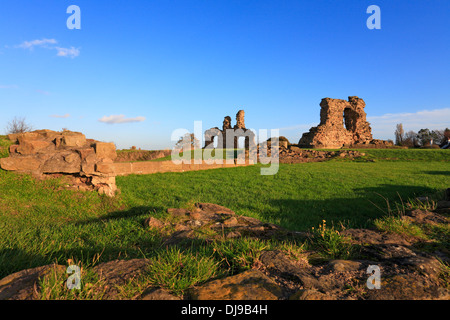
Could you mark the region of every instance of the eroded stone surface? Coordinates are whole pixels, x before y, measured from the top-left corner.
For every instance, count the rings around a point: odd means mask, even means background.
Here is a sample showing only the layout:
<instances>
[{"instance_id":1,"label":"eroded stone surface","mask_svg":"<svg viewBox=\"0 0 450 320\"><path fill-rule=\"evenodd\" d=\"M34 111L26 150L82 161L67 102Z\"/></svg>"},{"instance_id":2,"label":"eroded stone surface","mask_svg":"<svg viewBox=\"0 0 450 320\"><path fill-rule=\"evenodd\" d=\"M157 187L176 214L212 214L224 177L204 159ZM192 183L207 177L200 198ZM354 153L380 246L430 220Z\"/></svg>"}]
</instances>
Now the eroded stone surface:
<instances>
[{"instance_id":1,"label":"eroded stone surface","mask_svg":"<svg viewBox=\"0 0 450 320\"><path fill-rule=\"evenodd\" d=\"M47 275L51 272L63 273L66 269L66 267L59 265L55 265L53 264L30 269L23 270L12 274L0 280L0 300L33 300L38 298L38 289L37 287L39 279Z\"/></svg>"},{"instance_id":2,"label":"eroded stone surface","mask_svg":"<svg viewBox=\"0 0 450 320\"><path fill-rule=\"evenodd\" d=\"M282 296L282 290L276 283L260 271L258 270L252 269L242 273L222 279L210 281L205 284L191 290L189 295L191 300L279 300Z\"/></svg>"}]
</instances>

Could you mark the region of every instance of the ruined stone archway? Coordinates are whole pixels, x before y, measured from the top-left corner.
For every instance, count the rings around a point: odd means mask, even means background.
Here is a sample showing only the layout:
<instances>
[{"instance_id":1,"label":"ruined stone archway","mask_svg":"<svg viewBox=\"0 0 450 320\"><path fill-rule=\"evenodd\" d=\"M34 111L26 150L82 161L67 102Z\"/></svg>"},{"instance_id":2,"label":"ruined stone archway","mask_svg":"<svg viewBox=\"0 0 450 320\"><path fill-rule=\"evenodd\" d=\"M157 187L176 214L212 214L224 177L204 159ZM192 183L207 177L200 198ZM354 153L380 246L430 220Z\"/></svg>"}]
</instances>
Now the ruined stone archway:
<instances>
[{"instance_id":1,"label":"ruined stone archway","mask_svg":"<svg viewBox=\"0 0 450 320\"><path fill-rule=\"evenodd\" d=\"M320 104L321 108L320 115L320 124L316 127L312 127L309 132L303 134L298 146L312 148L340 148L346 145L362 144L369 143L372 139L371 129L369 124L366 120L366 115L364 111L365 103L363 100L355 96L350 96L348 100L327 98L322 99Z\"/></svg>"},{"instance_id":2,"label":"ruined stone archway","mask_svg":"<svg viewBox=\"0 0 450 320\"><path fill-rule=\"evenodd\" d=\"M359 118L358 113L354 110L350 108L346 108L344 109L343 118L344 126L346 130L352 132L356 132L358 119Z\"/></svg>"}]
</instances>

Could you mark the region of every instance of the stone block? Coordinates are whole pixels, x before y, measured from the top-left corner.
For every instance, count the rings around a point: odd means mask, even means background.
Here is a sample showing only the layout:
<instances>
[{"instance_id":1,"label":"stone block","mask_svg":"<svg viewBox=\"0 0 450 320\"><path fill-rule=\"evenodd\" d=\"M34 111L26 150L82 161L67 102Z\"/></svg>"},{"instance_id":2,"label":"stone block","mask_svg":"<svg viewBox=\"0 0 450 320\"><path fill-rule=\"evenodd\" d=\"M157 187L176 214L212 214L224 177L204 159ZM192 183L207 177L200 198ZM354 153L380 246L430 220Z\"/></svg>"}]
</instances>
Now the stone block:
<instances>
[{"instance_id":1,"label":"stone block","mask_svg":"<svg viewBox=\"0 0 450 320\"><path fill-rule=\"evenodd\" d=\"M111 174L115 173L114 166L114 164L112 163L108 163L100 162L95 165L95 171L101 173L107 174Z\"/></svg>"},{"instance_id":2,"label":"stone block","mask_svg":"<svg viewBox=\"0 0 450 320\"><path fill-rule=\"evenodd\" d=\"M62 145L68 147L81 147L85 145L86 143L86 138L84 134L78 133L71 133L73 134L69 134L63 135L62 140Z\"/></svg>"},{"instance_id":3,"label":"stone block","mask_svg":"<svg viewBox=\"0 0 450 320\"><path fill-rule=\"evenodd\" d=\"M118 175L122 176L123 175L127 175L133 173L132 168L132 163L114 163L109 165L112 167L114 171L115 174Z\"/></svg>"},{"instance_id":4,"label":"stone block","mask_svg":"<svg viewBox=\"0 0 450 320\"><path fill-rule=\"evenodd\" d=\"M16 153L16 151L18 147L18 145L11 145L9 148L9 153L12 154Z\"/></svg>"},{"instance_id":5,"label":"stone block","mask_svg":"<svg viewBox=\"0 0 450 320\"><path fill-rule=\"evenodd\" d=\"M39 169L41 162L37 159L31 156L24 156L22 157L12 157L4 158L0 159L0 165L3 170L13 171L30 172Z\"/></svg>"},{"instance_id":6,"label":"stone block","mask_svg":"<svg viewBox=\"0 0 450 320\"><path fill-rule=\"evenodd\" d=\"M53 156L44 163L41 168L42 173L79 173L81 170L81 160L78 156L78 161L73 157L70 152L66 153L58 153ZM67 156L72 162L65 161Z\"/></svg>"},{"instance_id":7,"label":"stone block","mask_svg":"<svg viewBox=\"0 0 450 320\"><path fill-rule=\"evenodd\" d=\"M17 133L14 133L16 134L9 134L7 135L8 139L14 143L17 143L18 137L21 134Z\"/></svg>"},{"instance_id":8,"label":"stone block","mask_svg":"<svg viewBox=\"0 0 450 320\"><path fill-rule=\"evenodd\" d=\"M27 132L23 133L17 134L17 140L19 143L20 145L23 141L30 140L37 140L41 137L40 136L38 133L34 132Z\"/></svg>"},{"instance_id":9,"label":"stone block","mask_svg":"<svg viewBox=\"0 0 450 320\"><path fill-rule=\"evenodd\" d=\"M90 147L85 147L87 148L81 148L74 150L79 153L82 160L85 160L90 154L95 155L95 151L94 148Z\"/></svg>"},{"instance_id":10,"label":"stone block","mask_svg":"<svg viewBox=\"0 0 450 320\"><path fill-rule=\"evenodd\" d=\"M101 159L108 158L113 160L117 158L116 148L114 144L115 143L96 142L94 146L97 157Z\"/></svg>"}]
</instances>

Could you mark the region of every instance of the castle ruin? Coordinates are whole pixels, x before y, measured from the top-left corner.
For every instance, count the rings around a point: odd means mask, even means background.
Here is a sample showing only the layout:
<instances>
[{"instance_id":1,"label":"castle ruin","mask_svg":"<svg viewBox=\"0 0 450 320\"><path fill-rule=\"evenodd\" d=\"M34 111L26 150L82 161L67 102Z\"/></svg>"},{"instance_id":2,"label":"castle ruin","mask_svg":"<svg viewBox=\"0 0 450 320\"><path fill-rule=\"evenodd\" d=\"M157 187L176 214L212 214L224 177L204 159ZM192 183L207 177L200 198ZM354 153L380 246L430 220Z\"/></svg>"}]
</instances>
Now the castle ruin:
<instances>
[{"instance_id":1,"label":"castle ruin","mask_svg":"<svg viewBox=\"0 0 450 320\"><path fill-rule=\"evenodd\" d=\"M223 125L221 130L217 127L212 128L205 131L205 148L213 148L215 139L217 136L217 148L230 149L239 149L239 139L243 137L245 142L244 141L244 146L246 150L248 150L255 146L255 136L254 132L249 129L245 128L245 114L244 110L240 110L236 115L236 125L232 128L231 121L231 117L227 116L224 118Z\"/></svg>"},{"instance_id":2,"label":"castle ruin","mask_svg":"<svg viewBox=\"0 0 450 320\"><path fill-rule=\"evenodd\" d=\"M300 147L313 148L325 148L329 149L340 148L344 146L350 146L358 144L368 144L373 141L372 137L370 124L366 121L365 104L364 100L355 96L350 96L348 100L327 98L322 99L320 105L321 109L320 114L320 125L313 127L306 133L304 133L298 143Z\"/></svg>"}]
</instances>

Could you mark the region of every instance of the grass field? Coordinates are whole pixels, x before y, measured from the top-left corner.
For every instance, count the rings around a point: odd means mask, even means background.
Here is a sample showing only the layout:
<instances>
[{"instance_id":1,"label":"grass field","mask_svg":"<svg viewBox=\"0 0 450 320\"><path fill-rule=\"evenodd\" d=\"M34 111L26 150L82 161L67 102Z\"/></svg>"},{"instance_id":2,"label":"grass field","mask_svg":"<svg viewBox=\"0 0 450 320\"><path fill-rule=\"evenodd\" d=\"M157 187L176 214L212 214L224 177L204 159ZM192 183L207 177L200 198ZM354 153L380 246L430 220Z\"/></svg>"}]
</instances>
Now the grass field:
<instances>
[{"instance_id":1,"label":"grass field","mask_svg":"<svg viewBox=\"0 0 450 320\"><path fill-rule=\"evenodd\" d=\"M21 270L55 262L66 264L69 258L87 265L95 261L105 261L158 255L161 259L161 235L144 227L143 222L148 216L165 217L167 208L188 206L195 202L212 202L231 208L238 214L250 216L294 230L309 230L326 220L328 225L342 223L348 227L363 227L374 226L377 219L387 215L387 199L392 207L397 203L422 195L441 197L444 189L449 187L450 167L450 153L446 150L367 150L365 159L356 161L340 160L324 162L280 165L278 174L271 176L260 176L260 165L255 166L190 172L117 177L117 184L121 191L120 195L112 199L90 192L78 192L61 189L61 182L57 180L37 182L28 176L0 170L0 277ZM241 256L249 246L264 246L268 244L242 242L233 244ZM8 144L0 139L0 155L6 156L4 149ZM203 248L204 257L211 257L211 248ZM230 250L230 245L218 245L216 250Z\"/></svg>"},{"instance_id":2,"label":"grass field","mask_svg":"<svg viewBox=\"0 0 450 320\"><path fill-rule=\"evenodd\" d=\"M162 214L167 207L179 207L194 202L213 202L230 208L239 214L250 216L294 230L306 230L324 220L344 221L351 226L364 226L384 213L376 206L386 208L385 197L392 202L404 200L417 196L431 194L438 194L448 185L449 162L437 162L432 164L424 162L338 162L321 163L281 164L278 173L272 176L261 176L259 166L196 172L158 174L137 176L118 177L117 182L122 191L122 199L131 207L146 207L151 202L150 209Z\"/></svg>"}]
</instances>

